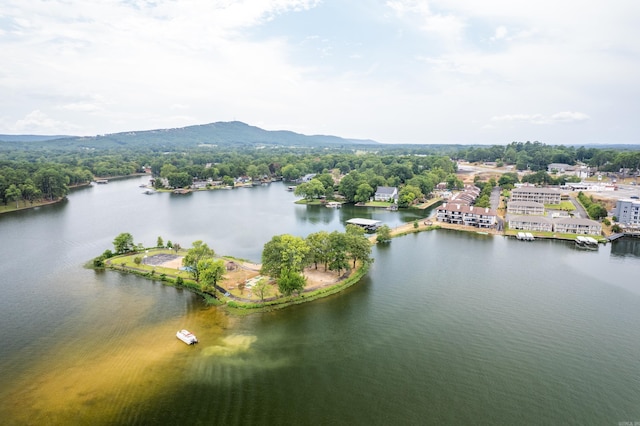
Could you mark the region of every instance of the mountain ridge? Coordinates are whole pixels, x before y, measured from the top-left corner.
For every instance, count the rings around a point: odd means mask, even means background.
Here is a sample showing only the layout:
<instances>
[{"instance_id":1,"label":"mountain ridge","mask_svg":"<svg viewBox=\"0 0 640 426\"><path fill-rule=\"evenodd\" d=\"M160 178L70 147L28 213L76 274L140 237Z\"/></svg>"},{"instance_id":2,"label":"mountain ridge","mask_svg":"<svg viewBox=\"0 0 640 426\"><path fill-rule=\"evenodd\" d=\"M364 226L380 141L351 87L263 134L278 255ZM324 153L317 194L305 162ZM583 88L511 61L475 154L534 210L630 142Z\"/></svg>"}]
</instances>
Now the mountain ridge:
<instances>
[{"instance_id":1,"label":"mountain ridge","mask_svg":"<svg viewBox=\"0 0 640 426\"><path fill-rule=\"evenodd\" d=\"M129 144L158 145L162 146L173 145L191 146L196 145L233 145L237 146L260 145L300 146L308 147L319 146L368 145L376 145L380 143L372 140L351 139L330 135L306 135L287 130L267 130L239 121L233 121L225 122L221 121L211 123L172 128L120 132L93 136L47 136L25 135L0 135L0 140L7 142L54 142L70 145L78 144L83 146L106 147L113 145L121 146Z\"/></svg>"}]
</instances>

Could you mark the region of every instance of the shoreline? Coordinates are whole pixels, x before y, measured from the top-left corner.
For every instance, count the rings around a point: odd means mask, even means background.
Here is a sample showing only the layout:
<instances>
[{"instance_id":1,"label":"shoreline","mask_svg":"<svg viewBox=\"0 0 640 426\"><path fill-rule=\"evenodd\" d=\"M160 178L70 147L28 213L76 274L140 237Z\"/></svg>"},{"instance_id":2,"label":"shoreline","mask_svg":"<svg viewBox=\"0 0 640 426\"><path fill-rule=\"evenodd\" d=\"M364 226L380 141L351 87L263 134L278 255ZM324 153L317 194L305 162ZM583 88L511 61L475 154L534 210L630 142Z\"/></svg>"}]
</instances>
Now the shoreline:
<instances>
[{"instance_id":1,"label":"shoreline","mask_svg":"<svg viewBox=\"0 0 640 426\"><path fill-rule=\"evenodd\" d=\"M91 269L102 269L134 274L155 281L159 281L164 285L185 289L202 297L206 304L220 306L237 315L245 315L253 313L266 312L319 299L341 292L359 281L368 271L368 265L360 263L339 276L332 272L307 267L303 273L308 279L307 284L303 290L296 295L287 296L276 294L263 299L247 297L242 297L244 289L239 296L231 292L237 292L237 284L253 280L260 275L259 270L261 265L245 260L241 260L230 256L216 256L216 257L239 265L238 270L251 272L238 276L229 271L226 277L210 289L202 288L200 284L194 281L189 273L165 262L159 265L147 264L131 264L134 257L146 253L162 254L172 250L164 248L149 248L141 252L132 252L106 259L103 266L97 267L89 262L84 266ZM252 295L251 290L247 288L247 295ZM276 292L278 287L273 287ZM270 281L271 277L265 277Z\"/></svg>"}]
</instances>

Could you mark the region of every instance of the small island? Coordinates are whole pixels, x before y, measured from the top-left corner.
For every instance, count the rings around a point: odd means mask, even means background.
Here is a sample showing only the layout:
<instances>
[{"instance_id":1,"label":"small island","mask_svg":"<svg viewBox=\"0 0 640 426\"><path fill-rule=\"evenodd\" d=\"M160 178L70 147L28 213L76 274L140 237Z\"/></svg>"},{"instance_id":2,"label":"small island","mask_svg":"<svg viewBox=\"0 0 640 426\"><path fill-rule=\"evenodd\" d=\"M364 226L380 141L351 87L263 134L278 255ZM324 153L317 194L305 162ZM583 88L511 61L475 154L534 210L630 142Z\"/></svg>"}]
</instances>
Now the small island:
<instances>
[{"instance_id":1,"label":"small island","mask_svg":"<svg viewBox=\"0 0 640 426\"><path fill-rule=\"evenodd\" d=\"M371 258L371 242L366 237L363 229L349 224L344 233L320 231L303 238L286 234L275 236L265 244L262 256L262 265L246 260L217 255L205 242L195 241L189 249L182 248L180 244L169 241L165 244L162 238L158 237L156 246L151 248L135 243L130 233L121 233L113 240L114 251L107 250L92 261L92 267L136 274L169 285L186 289L202 296L208 304L224 306L231 312L238 314L273 310L318 299L342 291L357 282L367 273Z\"/></svg>"}]
</instances>

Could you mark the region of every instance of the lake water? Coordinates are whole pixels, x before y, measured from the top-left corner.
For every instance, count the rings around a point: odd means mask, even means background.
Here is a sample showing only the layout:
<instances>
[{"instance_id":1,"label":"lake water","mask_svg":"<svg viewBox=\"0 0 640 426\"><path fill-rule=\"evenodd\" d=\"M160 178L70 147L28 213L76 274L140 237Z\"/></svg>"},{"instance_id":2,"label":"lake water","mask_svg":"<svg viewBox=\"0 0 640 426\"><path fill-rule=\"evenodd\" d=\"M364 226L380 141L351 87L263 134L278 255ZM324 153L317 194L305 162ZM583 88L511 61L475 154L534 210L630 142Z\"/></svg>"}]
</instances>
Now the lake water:
<instances>
[{"instance_id":1,"label":"lake water","mask_svg":"<svg viewBox=\"0 0 640 426\"><path fill-rule=\"evenodd\" d=\"M295 198L281 182L263 187L178 195L168 194L143 195L138 185L149 178L135 178L77 190L63 204L0 216L0 418L3 424L220 424L224 425L319 424L590 424L599 425L640 422L640 240L621 240L592 251L577 250L571 243L552 241L521 242L513 239L441 230L404 236L373 250L375 261L366 279L342 293L311 303L269 313L238 318L206 305L192 294L130 275L84 269L82 264L111 247L115 235L129 231L137 242L153 246L158 236L186 247L201 238L219 253L259 261L262 247L273 235L287 233L303 236L321 230L343 230L345 221L353 217L375 218L392 226L422 218L423 212L391 212L347 207L338 210L292 204ZM189 347L177 340L174 333L183 327L194 331L202 343Z\"/></svg>"}]
</instances>

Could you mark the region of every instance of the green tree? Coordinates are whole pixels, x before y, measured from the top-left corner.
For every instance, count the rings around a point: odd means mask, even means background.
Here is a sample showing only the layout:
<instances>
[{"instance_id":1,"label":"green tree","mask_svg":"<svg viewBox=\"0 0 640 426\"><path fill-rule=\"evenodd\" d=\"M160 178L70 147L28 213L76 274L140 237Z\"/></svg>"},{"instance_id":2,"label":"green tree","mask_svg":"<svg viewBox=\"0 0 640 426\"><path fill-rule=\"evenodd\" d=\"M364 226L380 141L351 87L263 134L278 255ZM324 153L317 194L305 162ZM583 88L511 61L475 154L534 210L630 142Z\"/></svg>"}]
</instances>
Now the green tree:
<instances>
[{"instance_id":1,"label":"green tree","mask_svg":"<svg viewBox=\"0 0 640 426\"><path fill-rule=\"evenodd\" d=\"M263 303L266 294L269 289L269 285L267 280L265 278L261 278L253 287L254 292L260 299Z\"/></svg>"},{"instance_id":2,"label":"green tree","mask_svg":"<svg viewBox=\"0 0 640 426\"><path fill-rule=\"evenodd\" d=\"M183 266L187 267L197 282L200 280L200 276L199 261L206 259L212 259L215 254L214 250L210 248L207 244L200 240L198 240L192 243L192 247L187 252L182 261ZM177 244L174 244L174 250L175 248Z\"/></svg>"},{"instance_id":3,"label":"green tree","mask_svg":"<svg viewBox=\"0 0 640 426\"><path fill-rule=\"evenodd\" d=\"M226 269L223 260L210 258L201 259L198 263L197 268L200 272L200 278L203 284L207 287L211 287L215 290L218 282L223 279Z\"/></svg>"},{"instance_id":4,"label":"green tree","mask_svg":"<svg viewBox=\"0 0 640 426\"><path fill-rule=\"evenodd\" d=\"M277 280L278 288L281 293L287 296L291 295L294 291L300 294L301 290L304 289L306 282L305 278L301 273L287 269L284 269L281 273Z\"/></svg>"},{"instance_id":5,"label":"green tree","mask_svg":"<svg viewBox=\"0 0 640 426\"><path fill-rule=\"evenodd\" d=\"M311 199L318 198L325 194L325 189L321 181L317 179L313 179L308 182L301 183L296 187L294 191L294 195L303 197L308 200L313 200Z\"/></svg>"},{"instance_id":6,"label":"green tree","mask_svg":"<svg viewBox=\"0 0 640 426\"><path fill-rule=\"evenodd\" d=\"M160 176L164 178L168 178L169 175L173 174L178 172L178 168L174 165L170 163L165 163L161 168L160 172Z\"/></svg>"},{"instance_id":7,"label":"green tree","mask_svg":"<svg viewBox=\"0 0 640 426\"><path fill-rule=\"evenodd\" d=\"M602 218L606 218L608 214L607 209L602 205L598 203L594 203L587 207L587 212L592 219L597 220Z\"/></svg>"},{"instance_id":8,"label":"green tree","mask_svg":"<svg viewBox=\"0 0 640 426\"><path fill-rule=\"evenodd\" d=\"M309 248L309 262L314 264L316 270L318 267L318 263L324 264L325 270L326 272L329 252L329 233L325 231L320 231L315 233L309 234L305 240Z\"/></svg>"},{"instance_id":9,"label":"green tree","mask_svg":"<svg viewBox=\"0 0 640 426\"><path fill-rule=\"evenodd\" d=\"M386 224L379 227L376 232L376 241L380 243L385 243L390 241L391 239L391 230L388 225L387 226Z\"/></svg>"},{"instance_id":10,"label":"green tree","mask_svg":"<svg viewBox=\"0 0 640 426\"><path fill-rule=\"evenodd\" d=\"M349 265L347 260L347 256L349 248L347 234L334 231L329 236L329 260L328 265L330 270L337 271L338 275L339 275L341 271L347 269Z\"/></svg>"},{"instance_id":11,"label":"green tree","mask_svg":"<svg viewBox=\"0 0 640 426\"><path fill-rule=\"evenodd\" d=\"M361 183L357 188L356 193L353 200L356 202L361 202L365 203L369 201L369 200L375 192L373 188L367 183Z\"/></svg>"},{"instance_id":12,"label":"green tree","mask_svg":"<svg viewBox=\"0 0 640 426\"><path fill-rule=\"evenodd\" d=\"M370 256L371 252L371 244L364 234L365 233L351 233L347 232L346 235L347 250L353 262L353 268L357 267L355 262L360 261L364 263L369 263L373 260ZM353 226L352 224L347 226Z\"/></svg>"},{"instance_id":13,"label":"green tree","mask_svg":"<svg viewBox=\"0 0 640 426\"><path fill-rule=\"evenodd\" d=\"M354 171L343 177L339 185L339 191L345 198L349 202L353 202L359 185L361 183L360 178L360 174Z\"/></svg>"},{"instance_id":14,"label":"green tree","mask_svg":"<svg viewBox=\"0 0 640 426\"><path fill-rule=\"evenodd\" d=\"M16 210L19 206L18 203L22 195L22 191L14 184L12 184L6 189L5 194L5 196L8 200L17 202L16 203Z\"/></svg>"},{"instance_id":15,"label":"green tree","mask_svg":"<svg viewBox=\"0 0 640 426\"><path fill-rule=\"evenodd\" d=\"M156 247L161 248L165 247L164 246L164 243L162 237L160 236L158 236L157 240Z\"/></svg>"},{"instance_id":16,"label":"green tree","mask_svg":"<svg viewBox=\"0 0 640 426\"><path fill-rule=\"evenodd\" d=\"M193 177L188 174L189 173L183 172L178 172L176 173L172 173L168 175L167 179L170 187L175 188L185 188L190 186L193 182Z\"/></svg>"},{"instance_id":17,"label":"green tree","mask_svg":"<svg viewBox=\"0 0 640 426\"><path fill-rule=\"evenodd\" d=\"M53 166L49 166L48 168L41 169L33 175L33 181L45 198L49 200L54 200L66 196L68 192L67 181L68 178L60 171Z\"/></svg>"},{"instance_id":18,"label":"green tree","mask_svg":"<svg viewBox=\"0 0 640 426\"><path fill-rule=\"evenodd\" d=\"M412 185L407 185L402 187L398 195L398 207L407 207L411 205L415 200L423 197L423 195L419 188Z\"/></svg>"},{"instance_id":19,"label":"green tree","mask_svg":"<svg viewBox=\"0 0 640 426\"><path fill-rule=\"evenodd\" d=\"M334 185L335 185L334 180L331 174L327 173L323 173L318 175L313 179L316 179L320 181L325 189L325 192L329 190L333 193Z\"/></svg>"},{"instance_id":20,"label":"green tree","mask_svg":"<svg viewBox=\"0 0 640 426\"><path fill-rule=\"evenodd\" d=\"M31 180L32 179L28 179L24 184L20 185L20 189L22 192L22 197L25 201L29 201L31 204L37 198L41 197L41 193L36 187Z\"/></svg>"},{"instance_id":21,"label":"green tree","mask_svg":"<svg viewBox=\"0 0 640 426\"><path fill-rule=\"evenodd\" d=\"M501 187L508 190L513 189L516 183L519 183L519 177L517 173L512 172L508 172L501 175L497 183Z\"/></svg>"},{"instance_id":22,"label":"green tree","mask_svg":"<svg viewBox=\"0 0 640 426\"><path fill-rule=\"evenodd\" d=\"M293 273L301 272L308 263L308 254L310 249L304 239L287 234L275 236L265 244L262 254L262 267L261 272L275 278L279 278L283 271L289 271Z\"/></svg>"},{"instance_id":23,"label":"green tree","mask_svg":"<svg viewBox=\"0 0 640 426\"><path fill-rule=\"evenodd\" d=\"M133 251L135 247L133 237L130 233L121 233L114 239L113 243L116 254L121 254Z\"/></svg>"},{"instance_id":24,"label":"green tree","mask_svg":"<svg viewBox=\"0 0 640 426\"><path fill-rule=\"evenodd\" d=\"M252 164L247 167L246 172L247 176L248 176L255 180L256 179L259 177L259 173L258 168L257 166Z\"/></svg>"},{"instance_id":25,"label":"green tree","mask_svg":"<svg viewBox=\"0 0 640 426\"><path fill-rule=\"evenodd\" d=\"M286 166L282 167L281 172L284 179L288 181L293 181L301 177L302 174L298 168L297 168L292 164L287 164Z\"/></svg>"}]
</instances>

